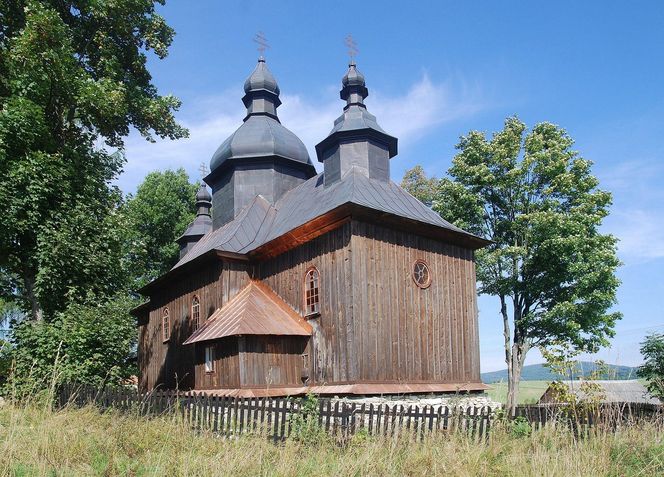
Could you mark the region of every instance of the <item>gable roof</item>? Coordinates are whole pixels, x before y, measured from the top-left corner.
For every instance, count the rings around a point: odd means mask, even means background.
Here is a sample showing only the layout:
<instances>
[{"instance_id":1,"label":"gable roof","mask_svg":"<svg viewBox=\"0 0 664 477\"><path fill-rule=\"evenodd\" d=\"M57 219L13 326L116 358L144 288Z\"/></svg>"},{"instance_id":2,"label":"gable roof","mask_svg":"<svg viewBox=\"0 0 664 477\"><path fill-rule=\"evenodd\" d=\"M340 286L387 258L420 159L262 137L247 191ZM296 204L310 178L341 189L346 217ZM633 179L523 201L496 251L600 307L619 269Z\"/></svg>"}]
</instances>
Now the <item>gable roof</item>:
<instances>
[{"instance_id":1,"label":"gable roof","mask_svg":"<svg viewBox=\"0 0 664 477\"><path fill-rule=\"evenodd\" d=\"M175 269L211 251L226 252L236 254L247 254L305 224L346 204L354 205L433 226L458 235L464 236L476 243L484 244L489 242L453 225L392 181L387 182L369 178L354 166L341 180L330 185L324 186L322 173L318 174L287 193L273 205L261 196L257 196L234 220L207 234L172 268Z\"/></svg>"},{"instance_id":2,"label":"gable roof","mask_svg":"<svg viewBox=\"0 0 664 477\"><path fill-rule=\"evenodd\" d=\"M252 281L233 298L220 308L215 311L202 326L191 335L183 344L189 344L218 339L229 336L250 335L310 336L312 332L312 327L277 295L265 285L257 281Z\"/></svg>"}]
</instances>

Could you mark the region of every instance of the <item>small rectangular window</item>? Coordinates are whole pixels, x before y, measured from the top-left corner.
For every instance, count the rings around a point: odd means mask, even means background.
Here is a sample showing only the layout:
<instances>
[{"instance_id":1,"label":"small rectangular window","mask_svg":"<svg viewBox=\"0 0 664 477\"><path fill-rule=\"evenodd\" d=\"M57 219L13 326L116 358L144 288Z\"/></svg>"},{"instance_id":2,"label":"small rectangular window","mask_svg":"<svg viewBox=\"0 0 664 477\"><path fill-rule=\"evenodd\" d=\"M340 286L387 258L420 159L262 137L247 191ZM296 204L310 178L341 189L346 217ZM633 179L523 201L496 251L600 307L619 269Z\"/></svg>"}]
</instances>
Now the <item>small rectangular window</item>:
<instances>
[{"instance_id":1,"label":"small rectangular window","mask_svg":"<svg viewBox=\"0 0 664 477\"><path fill-rule=\"evenodd\" d=\"M214 347L212 346L209 346L205 347L205 371L208 372L213 372L214 370Z\"/></svg>"}]
</instances>

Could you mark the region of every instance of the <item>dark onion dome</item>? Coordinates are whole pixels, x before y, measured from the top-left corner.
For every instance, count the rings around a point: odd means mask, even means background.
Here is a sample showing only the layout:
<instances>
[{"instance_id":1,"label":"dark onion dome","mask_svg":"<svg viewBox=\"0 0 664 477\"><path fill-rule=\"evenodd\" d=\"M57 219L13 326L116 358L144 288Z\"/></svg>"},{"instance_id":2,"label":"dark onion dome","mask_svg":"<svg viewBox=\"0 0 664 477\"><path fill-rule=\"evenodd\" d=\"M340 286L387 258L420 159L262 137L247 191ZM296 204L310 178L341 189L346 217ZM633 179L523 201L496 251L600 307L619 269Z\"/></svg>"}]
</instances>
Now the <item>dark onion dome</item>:
<instances>
[{"instance_id":1,"label":"dark onion dome","mask_svg":"<svg viewBox=\"0 0 664 477\"><path fill-rule=\"evenodd\" d=\"M346 87L357 86L360 91L364 99L369 95L366 85L364 75L358 70L354 61L349 64L349 68L347 72L342 79L342 86L346 89ZM347 99L343 95L342 93L342 99Z\"/></svg>"},{"instance_id":2,"label":"dark onion dome","mask_svg":"<svg viewBox=\"0 0 664 477\"><path fill-rule=\"evenodd\" d=\"M180 259L184 256L199 239L212 230L212 220L210 211L212 204L212 197L207 188L205 183L201 182L200 187L196 195L196 200L197 214L195 218L189 225L183 234L176 240L180 247Z\"/></svg>"},{"instance_id":3,"label":"dark onion dome","mask_svg":"<svg viewBox=\"0 0 664 477\"><path fill-rule=\"evenodd\" d=\"M246 80L244 84L244 89L245 93L249 93L250 91L265 90L273 93L278 96L280 94L280 90L275 78L267 67L264 58L261 57L252 73Z\"/></svg>"},{"instance_id":4,"label":"dark onion dome","mask_svg":"<svg viewBox=\"0 0 664 477\"><path fill-rule=\"evenodd\" d=\"M389 152L389 158L397 155L397 139L386 133L377 122L376 117L367 110L364 100L369 94L365 81L365 77L357 68L355 62L351 62L347 72L342 80L342 88L340 92L340 98L346 101L343 114L336 119L333 128L327 137L316 146L319 161L323 162L324 153L339 143L343 139L362 137L377 140L385 144Z\"/></svg>"},{"instance_id":5,"label":"dark onion dome","mask_svg":"<svg viewBox=\"0 0 664 477\"><path fill-rule=\"evenodd\" d=\"M281 103L279 97L280 90L274 77L267 67L265 61L261 56L256 67L245 83L244 87L246 95L242 99L247 109L247 114L242 125L228 138L221 145L213 155L210 165L211 175L228 162L240 159L261 158L275 156L298 163L310 166L312 175L316 173L305 145L297 136L280 123L276 110Z\"/></svg>"},{"instance_id":6,"label":"dark onion dome","mask_svg":"<svg viewBox=\"0 0 664 477\"><path fill-rule=\"evenodd\" d=\"M206 202L211 203L212 199L212 197L205 184L206 183L201 183L200 187L196 195L197 208L200 208L199 202Z\"/></svg>"}]
</instances>

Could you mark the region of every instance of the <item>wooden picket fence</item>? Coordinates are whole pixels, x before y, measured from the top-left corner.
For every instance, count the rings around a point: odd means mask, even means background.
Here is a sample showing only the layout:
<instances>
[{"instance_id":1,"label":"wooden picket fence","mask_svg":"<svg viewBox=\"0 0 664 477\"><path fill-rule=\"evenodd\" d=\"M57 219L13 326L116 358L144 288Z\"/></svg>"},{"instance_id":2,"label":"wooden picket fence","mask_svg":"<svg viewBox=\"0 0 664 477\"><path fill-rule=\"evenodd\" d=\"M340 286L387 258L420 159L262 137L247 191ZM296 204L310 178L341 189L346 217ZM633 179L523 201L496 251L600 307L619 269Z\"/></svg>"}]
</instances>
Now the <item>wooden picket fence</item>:
<instances>
[{"instance_id":1,"label":"wooden picket fence","mask_svg":"<svg viewBox=\"0 0 664 477\"><path fill-rule=\"evenodd\" d=\"M581 403L577 408L572 408L567 404L538 404L517 406L514 418L523 418L530 424L533 429L539 429L551 423L567 425L577 436L586 434L592 429L599 429L603 431L616 431L625 426L633 425L638 422L647 421L664 425L664 406L648 403L607 403L591 405Z\"/></svg>"},{"instance_id":2,"label":"wooden picket fence","mask_svg":"<svg viewBox=\"0 0 664 477\"><path fill-rule=\"evenodd\" d=\"M142 394L131 388L99 388L83 385L62 385L58 391L57 402L58 406L94 404L103 410L112 408L145 416L177 415L195 430L211 432L221 437L232 437L250 433L263 435L277 441L284 440L297 431L294 417L304 412L301 399L284 397L268 398L235 398L207 395L200 393L159 390ZM358 432L393 437L398 436L423 438L428 435L459 432L478 439L485 438L497 416L495 410L489 407L470 407L382 405L349 403L336 399L320 398L313 418L317 419L319 427L343 441ZM664 425L664 412L662 406L650 404L623 404L599 405L570 415L568 406L555 404L518 406L514 418L524 418L534 430L550 424L568 426L578 435L584 435L594 428L613 431L641 420L658 421Z\"/></svg>"},{"instance_id":3,"label":"wooden picket fence","mask_svg":"<svg viewBox=\"0 0 664 477\"><path fill-rule=\"evenodd\" d=\"M142 394L130 388L111 388L99 389L89 386L63 385L57 395L57 406L94 404L103 410L112 408L145 416L153 416L178 413L184 421L195 430L208 431L220 436L229 437L249 433L262 434L276 441L284 440L292 434L294 428L293 417L301 412L301 399L284 397L270 398L236 398L213 396L192 392L156 391ZM488 434L491 422L492 408L469 407L382 405L349 403L320 397L315 415L321 429L343 440L359 432L393 437L400 435L423 437L434 433L447 432L462 432L478 439Z\"/></svg>"}]
</instances>

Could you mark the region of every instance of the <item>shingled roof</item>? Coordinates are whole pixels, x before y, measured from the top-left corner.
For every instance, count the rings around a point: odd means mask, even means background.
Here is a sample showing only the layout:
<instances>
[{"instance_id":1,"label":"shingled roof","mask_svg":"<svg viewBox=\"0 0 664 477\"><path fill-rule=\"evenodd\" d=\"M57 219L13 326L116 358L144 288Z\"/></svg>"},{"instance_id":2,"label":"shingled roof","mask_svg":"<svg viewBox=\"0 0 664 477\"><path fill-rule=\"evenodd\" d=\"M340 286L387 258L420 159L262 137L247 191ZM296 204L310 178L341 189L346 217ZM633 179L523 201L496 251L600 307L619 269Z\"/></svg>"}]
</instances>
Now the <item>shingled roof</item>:
<instances>
[{"instance_id":1,"label":"shingled roof","mask_svg":"<svg viewBox=\"0 0 664 477\"><path fill-rule=\"evenodd\" d=\"M226 252L236 254L248 254L260 247L315 219L344 205L351 204L386 213L399 217L441 228L477 241L483 240L451 224L395 183L371 179L355 168L351 169L340 181L327 186L323 185L323 174L318 174L289 192L273 206L261 196L257 196L234 220L207 234L173 267L175 269L211 251Z\"/></svg>"}]
</instances>

